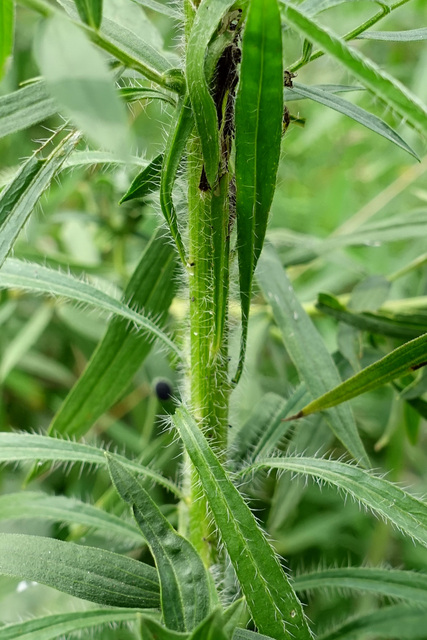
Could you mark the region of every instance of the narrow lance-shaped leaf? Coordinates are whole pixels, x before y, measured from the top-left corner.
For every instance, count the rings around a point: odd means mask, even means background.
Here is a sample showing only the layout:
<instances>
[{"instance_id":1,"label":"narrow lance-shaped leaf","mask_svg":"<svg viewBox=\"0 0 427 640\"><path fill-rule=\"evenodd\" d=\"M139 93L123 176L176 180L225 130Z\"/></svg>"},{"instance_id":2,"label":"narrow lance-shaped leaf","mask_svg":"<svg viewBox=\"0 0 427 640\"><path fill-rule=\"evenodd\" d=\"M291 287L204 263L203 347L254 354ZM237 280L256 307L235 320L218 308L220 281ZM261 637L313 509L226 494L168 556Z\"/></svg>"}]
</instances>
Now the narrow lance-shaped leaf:
<instances>
[{"instance_id":1,"label":"narrow lance-shaped leaf","mask_svg":"<svg viewBox=\"0 0 427 640\"><path fill-rule=\"evenodd\" d=\"M300 303L274 249L268 244L260 257L257 279L265 298L272 308L275 320L282 334L285 346L299 374L301 381L305 383L312 397L316 397L341 382L337 368L320 335ZM371 466L358 433L355 418L349 406L343 406L324 415L332 431L354 457L365 466Z\"/></svg>"},{"instance_id":2,"label":"narrow lance-shaped leaf","mask_svg":"<svg viewBox=\"0 0 427 640\"><path fill-rule=\"evenodd\" d=\"M144 198L155 191L159 189L160 185L161 171L163 160L163 154L158 154L135 178L132 182L129 188L125 194L120 200L119 204L137 198Z\"/></svg>"},{"instance_id":3,"label":"narrow lance-shaped leaf","mask_svg":"<svg viewBox=\"0 0 427 640\"><path fill-rule=\"evenodd\" d=\"M282 131L283 101L282 37L280 16L277 0L251 0L242 43L242 59L239 85L236 100L236 208L240 290L242 314L242 329L241 348L238 367L234 382L238 381L242 372L246 345L253 274L263 246L270 209L274 193L279 160Z\"/></svg>"},{"instance_id":4,"label":"narrow lance-shaped leaf","mask_svg":"<svg viewBox=\"0 0 427 640\"><path fill-rule=\"evenodd\" d=\"M361 53L352 48L341 38L296 7L292 5L286 0L281 8L284 17L288 25L300 32L308 39L341 63L370 90L421 132L427 134L427 109L425 104L397 80Z\"/></svg>"},{"instance_id":5,"label":"narrow lance-shaped leaf","mask_svg":"<svg viewBox=\"0 0 427 640\"><path fill-rule=\"evenodd\" d=\"M300 9L304 11L308 15L312 16L327 10L343 4L350 3L354 3L360 0L305 0L300 4ZM388 7L385 3L380 0L370 0L374 3L383 7Z\"/></svg>"},{"instance_id":6,"label":"narrow lance-shaped leaf","mask_svg":"<svg viewBox=\"0 0 427 640\"><path fill-rule=\"evenodd\" d=\"M176 118L172 124L169 133L163 160L160 184L160 201L162 212L165 218L183 264L186 265L186 257L185 250L180 232L178 226L176 211L173 204L172 193L177 171L189 137L194 125L193 115L190 104L189 96L187 94L179 103L177 110Z\"/></svg>"},{"instance_id":7,"label":"narrow lance-shaped leaf","mask_svg":"<svg viewBox=\"0 0 427 640\"><path fill-rule=\"evenodd\" d=\"M76 6L79 14L83 22L96 29L100 27L102 19L102 12L103 0L74 0Z\"/></svg>"},{"instance_id":8,"label":"narrow lance-shaped leaf","mask_svg":"<svg viewBox=\"0 0 427 640\"><path fill-rule=\"evenodd\" d=\"M320 570L305 574L296 577L293 584L296 591L309 591L315 589L323 590L332 588L358 590L375 593L393 598L406 599L413 603L417 602L424 604L427 599L427 574L413 571L364 567L345 567Z\"/></svg>"},{"instance_id":9,"label":"narrow lance-shaped leaf","mask_svg":"<svg viewBox=\"0 0 427 640\"><path fill-rule=\"evenodd\" d=\"M427 621L427 613L424 607L409 607L404 603L380 609L351 619L342 623L338 628L319 636L318 640L363 640L368 637L383 638L387 640L391 638L399 638L399 640L424 640Z\"/></svg>"},{"instance_id":10,"label":"narrow lance-shaped leaf","mask_svg":"<svg viewBox=\"0 0 427 640\"><path fill-rule=\"evenodd\" d=\"M16 132L36 124L58 112L58 106L55 101L49 94L46 89L45 83L41 82L37 82L11 93L0 97L0 137Z\"/></svg>"},{"instance_id":11,"label":"narrow lance-shaped leaf","mask_svg":"<svg viewBox=\"0 0 427 640\"><path fill-rule=\"evenodd\" d=\"M182 14L171 6L168 5L162 2L157 2L157 0L132 0L142 6L150 9L161 14L166 15L174 20L178 20L182 23Z\"/></svg>"},{"instance_id":12,"label":"narrow lance-shaped leaf","mask_svg":"<svg viewBox=\"0 0 427 640\"><path fill-rule=\"evenodd\" d=\"M141 544L142 540L140 531L132 524L117 516L77 499L63 496L53 496L38 492L20 491L22 492L6 494L0 497L0 521L6 521L18 519L41 519L80 525L96 529L104 535L119 537L133 544Z\"/></svg>"},{"instance_id":13,"label":"narrow lance-shaped leaf","mask_svg":"<svg viewBox=\"0 0 427 640\"><path fill-rule=\"evenodd\" d=\"M29 263L15 259L9 258L0 270L0 289L9 288L62 297L93 306L122 317L161 341L174 353L180 357L180 351L176 344L150 319L135 311L128 306L99 289L68 274L62 273L35 263Z\"/></svg>"},{"instance_id":14,"label":"narrow lance-shaped leaf","mask_svg":"<svg viewBox=\"0 0 427 640\"><path fill-rule=\"evenodd\" d=\"M185 409L181 407L175 413L174 422L197 472L216 524L235 570L255 623L261 632L270 634L277 640L288 640L290 631L301 640L309 640L311 635L300 604L273 550L245 502L211 449L197 425Z\"/></svg>"},{"instance_id":15,"label":"narrow lance-shaped leaf","mask_svg":"<svg viewBox=\"0 0 427 640\"><path fill-rule=\"evenodd\" d=\"M193 110L196 126L201 142L206 175L209 185L213 186L217 175L219 163L219 145L218 122L215 104L210 94L205 73L205 61L206 51L221 19L233 4L234 0L203 0L198 7L188 41L186 59L186 68L187 84Z\"/></svg>"},{"instance_id":16,"label":"narrow lance-shaped leaf","mask_svg":"<svg viewBox=\"0 0 427 640\"><path fill-rule=\"evenodd\" d=\"M154 619L142 617L140 624L141 633L144 640L188 640L190 634L174 631L166 628Z\"/></svg>"},{"instance_id":17,"label":"narrow lance-shaped leaf","mask_svg":"<svg viewBox=\"0 0 427 640\"><path fill-rule=\"evenodd\" d=\"M3 264L21 230L44 192L49 186L53 178L63 163L76 146L80 138L80 134L72 133L63 139L47 158L43 158L42 153L44 147L36 152L22 167L10 184L1 192L0 199L0 266Z\"/></svg>"},{"instance_id":18,"label":"narrow lance-shaped leaf","mask_svg":"<svg viewBox=\"0 0 427 640\"><path fill-rule=\"evenodd\" d=\"M357 38L364 39L368 39L380 41L399 42L405 42L422 41L427 39L427 27L422 28L400 31L366 31L360 34Z\"/></svg>"},{"instance_id":19,"label":"narrow lance-shaped leaf","mask_svg":"<svg viewBox=\"0 0 427 640\"><path fill-rule=\"evenodd\" d=\"M0 574L16 577L45 584L65 593L100 604L112 606L146 608L159 607L159 588L156 570L150 566L130 558L104 550L43 537L17 534L0 534Z\"/></svg>"},{"instance_id":20,"label":"narrow lance-shaped leaf","mask_svg":"<svg viewBox=\"0 0 427 640\"><path fill-rule=\"evenodd\" d=\"M384 385L427 364L427 333L399 347L378 361L372 364L329 391L308 404L289 420L299 418L340 404L369 391Z\"/></svg>"},{"instance_id":21,"label":"narrow lance-shaped leaf","mask_svg":"<svg viewBox=\"0 0 427 640\"><path fill-rule=\"evenodd\" d=\"M15 17L14 0L2 0L0 7L0 80L3 77L7 62L12 53L13 47L14 29Z\"/></svg>"},{"instance_id":22,"label":"narrow lance-shaped leaf","mask_svg":"<svg viewBox=\"0 0 427 640\"><path fill-rule=\"evenodd\" d=\"M318 88L302 85L298 83L294 83L294 91L305 97L324 105L347 116L390 141L414 157L419 160L419 158L415 151L406 143L396 131L385 122L378 117L362 108L349 102L334 94L329 93Z\"/></svg>"},{"instance_id":23,"label":"narrow lance-shaped leaf","mask_svg":"<svg viewBox=\"0 0 427 640\"><path fill-rule=\"evenodd\" d=\"M257 469L277 469L314 477L320 480L331 484L344 491L383 518L391 522L405 534L427 546L427 504L406 492L396 485L365 470L353 465L332 460L317 458L293 457L262 459L240 472L245 475Z\"/></svg>"},{"instance_id":24,"label":"narrow lance-shaped leaf","mask_svg":"<svg viewBox=\"0 0 427 640\"><path fill-rule=\"evenodd\" d=\"M58 462L67 462L93 465L106 466L107 462L105 458L103 450L93 446L41 435L9 433L0 433L0 462L7 462L23 461L32 462L36 460ZM132 472L142 475L148 479L156 482L181 498L181 492L175 484L163 476L149 468L120 456L114 456Z\"/></svg>"},{"instance_id":25,"label":"narrow lance-shaped leaf","mask_svg":"<svg viewBox=\"0 0 427 640\"><path fill-rule=\"evenodd\" d=\"M76 632L104 625L109 626L121 623L129 623L138 621L141 616L141 609L110 608L108 609L91 609L87 611L75 611L38 617L22 622L10 624L0 627L0 640L53 640L60 637L68 637Z\"/></svg>"},{"instance_id":26,"label":"narrow lance-shaped leaf","mask_svg":"<svg viewBox=\"0 0 427 640\"><path fill-rule=\"evenodd\" d=\"M210 606L210 597L209 578L202 560L191 543L176 532L151 498L140 482L121 464L106 453L111 478L117 491L122 499L131 506L135 519L143 534L154 556L159 576L162 613L166 626L176 631L191 631L208 615Z\"/></svg>"},{"instance_id":27,"label":"narrow lance-shaped leaf","mask_svg":"<svg viewBox=\"0 0 427 640\"><path fill-rule=\"evenodd\" d=\"M127 156L130 147L125 106L118 96L114 86L114 80L101 53L90 43L87 37L78 27L62 16L54 16L47 21L40 34L36 49L38 63L46 82L46 87L61 107L61 111L75 123L96 146L113 151L120 156Z\"/></svg>"}]
</instances>

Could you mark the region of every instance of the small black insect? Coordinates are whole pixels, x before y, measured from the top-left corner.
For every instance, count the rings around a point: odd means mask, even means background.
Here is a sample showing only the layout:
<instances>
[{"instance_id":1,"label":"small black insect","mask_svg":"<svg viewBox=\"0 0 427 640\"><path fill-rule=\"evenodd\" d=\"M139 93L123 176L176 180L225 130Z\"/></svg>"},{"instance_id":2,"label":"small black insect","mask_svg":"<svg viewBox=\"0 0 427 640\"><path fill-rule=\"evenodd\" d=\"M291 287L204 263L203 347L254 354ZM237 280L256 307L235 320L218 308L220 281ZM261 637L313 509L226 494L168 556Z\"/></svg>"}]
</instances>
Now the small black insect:
<instances>
[{"instance_id":1,"label":"small black insect","mask_svg":"<svg viewBox=\"0 0 427 640\"><path fill-rule=\"evenodd\" d=\"M172 388L170 384L165 380L161 380L156 383L155 388L155 392L159 400L161 400L165 401L171 399L172 395Z\"/></svg>"}]
</instances>

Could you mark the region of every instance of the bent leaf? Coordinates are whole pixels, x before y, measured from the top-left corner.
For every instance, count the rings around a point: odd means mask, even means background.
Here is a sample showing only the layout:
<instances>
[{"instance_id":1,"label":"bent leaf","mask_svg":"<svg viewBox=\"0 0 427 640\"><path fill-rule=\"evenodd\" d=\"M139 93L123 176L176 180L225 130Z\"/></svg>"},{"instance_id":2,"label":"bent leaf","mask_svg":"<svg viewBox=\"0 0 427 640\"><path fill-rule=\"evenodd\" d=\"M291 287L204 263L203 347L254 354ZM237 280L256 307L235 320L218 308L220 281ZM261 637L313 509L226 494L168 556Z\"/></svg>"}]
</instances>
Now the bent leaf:
<instances>
[{"instance_id":1,"label":"bent leaf","mask_svg":"<svg viewBox=\"0 0 427 640\"><path fill-rule=\"evenodd\" d=\"M134 517L148 544L155 560L160 582L160 595L163 618L168 628L179 631L191 631L208 615L210 606L210 597L209 578L202 560L191 543L176 532L151 498L140 482L120 463L111 456L106 454L110 476L117 491L124 502L130 504Z\"/></svg>"},{"instance_id":2,"label":"bent leaf","mask_svg":"<svg viewBox=\"0 0 427 640\"><path fill-rule=\"evenodd\" d=\"M281 8L284 17L288 25L300 32L311 42L315 43L322 50L328 53L337 60L369 89L422 133L427 135L427 109L425 104L397 80L361 53L348 45L344 40L296 7L285 1Z\"/></svg>"},{"instance_id":3,"label":"bent leaf","mask_svg":"<svg viewBox=\"0 0 427 640\"><path fill-rule=\"evenodd\" d=\"M399 347L378 361L372 364L321 396L309 403L298 414L288 419L296 419L340 404L369 391L384 385L427 364L427 333Z\"/></svg>"},{"instance_id":4,"label":"bent leaf","mask_svg":"<svg viewBox=\"0 0 427 640\"><path fill-rule=\"evenodd\" d=\"M427 27L422 28L400 31L366 31L357 36L360 39L368 39L380 41L401 42L423 41L427 39Z\"/></svg>"},{"instance_id":5,"label":"bent leaf","mask_svg":"<svg viewBox=\"0 0 427 640\"><path fill-rule=\"evenodd\" d=\"M18 534L0 534L0 570L1 574L41 583L68 594L103 605L125 607L151 608L159 606L159 589L156 569L131 558L104 550L75 544L44 537Z\"/></svg>"},{"instance_id":6,"label":"bent leaf","mask_svg":"<svg viewBox=\"0 0 427 640\"><path fill-rule=\"evenodd\" d=\"M200 138L207 180L210 186L214 185L218 171L219 161L219 145L218 122L215 104L210 94L205 74L205 59L207 47L213 36L222 17L235 2L231 0L203 0L198 7L188 41L186 57L186 70L187 84L197 130Z\"/></svg>"},{"instance_id":7,"label":"bent leaf","mask_svg":"<svg viewBox=\"0 0 427 640\"><path fill-rule=\"evenodd\" d=\"M105 458L104 451L97 447L41 435L9 433L0 433L0 462L24 461L31 462L35 460L58 462L68 462L102 466L106 466L107 462ZM181 492L175 484L151 469L136 462L131 461L121 456L114 456L131 472L148 478L169 490L177 496L181 498Z\"/></svg>"},{"instance_id":8,"label":"bent leaf","mask_svg":"<svg viewBox=\"0 0 427 640\"><path fill-rule=\"evenodd\" d=\"M309 640L311 636L302 608L273 550L248 507L210 447L197 425L183 406L176 411L173 419L189 456L197 472L215 521L234 568L254 621L261 632L269 633L277 640L286 640L289 636L288 628L298 631L300 640Z\"/></svg>"},{"instance_id":9,"label":"bent leaf","mask_svg":"<svg viewBox=\"0 0 427 640\"><path fill-rule=\"evenodd\" d=\"M285 347L297 370L301 379L306 385L313 398L341 381L337 368L320 335L297 298L285 271L282 267L274 249L269 245L264 250L261 256L257 273L258 282L267 302L271 305L275 320L282 334ZM371 466L358 433L354 415L347 405L325 415L325 419L333 432L353 456L365 466Z\"/></svg>"},{"instance_id":10,"label":"bent leaf","mask_svg":"<svg viewBox=\"0 0 427 640\"><path fill-rule=\"evenodd\" d=\"M31 263L9 258L0 270L0 289L10 288L61 297L94 306L106 312L120 316L160 340L174 353L179 357L180 351L173 341L152 321L94 286L68 274L62 273L35 263Z\"/></svg>"},{"instance_id":11,"label":"bent leaf","mask_svg":"<svg viewBox=\"0 0 427 640\"><path fill-rule=\"evenodd\" d=\"M22 622L7 625L0 628L0 640L52 640L82 630L103 625L113 625L138 621L141 616L141 609L133 609L111 608L109 609L91 609L87 611L76 611L39 617Z\"/></svg>"},{"instance_id":12,"label":"bent leaf","mask_svg":"<svg viewBox=\"0 0 427 640\"><path fill-rule=\"evenodd\" d=\"M375 593L393 598L400 598L424 604L427 598L427 575L418 572L376 568L358 567L349 567L345 568L336 568L317 571L296 577L293 584L296 591L308 591L314 589L327 589L332 588L358 590Z\"/></svg>"},{"instance_id":13,"label":"bent leaf","mask_svg":"<svg viewBox=\"0 0 427 640\"><path fill-rule=\"evenodd\" d=\"M17 519L41 519L80 525L93 528L105 535L118 537L140 545L142 540L139 530L132 524L117 516L77 499L63 496L53 496L38 492L25 492L6 494L0 497L0 521L5 521Z\"/></svg>"},{"instance_id":14,"label":"bent leaf","mask_svg":"<svg viewBox=\"0 0 427 640\"><path fill-rule=\"evenodd\" d=\"M119 202L119 204L137 198L144 198L159 189L160 185L161 171L163 159L163 154L159 154L138 174L132 182L128 190Z\"/></svg>"},{"instance_id":15,"label":"bent leaf","mask_svg":"<svg viewBox=\"0 0 427 640\"><path fill-rule=\"evenodd\" d=\"M41 154L43 148L39 150L28 160L22 166L18 173L11 182L5 187L0 196L0 266L3 264L21 230L44 192L49 186L53 178L63 163L76 146L80 138L80 134L72 133L63 139L46 159Z\"/></svg>"},{"instance_id":16,"label":"bent leaf","mask_svg":"<svg viewBox=\"0 0 427 640\"><path fill-rule=\"evenodd\" d=\"M380 118L360 107L334 94L329 93L318 88L302 85L298 83L294 83L293 90L303 96L326 106L347 116L390 141L414 157L419 161L419 158L415 151L406 143L396 131Z\"/></svg>"},{"instance_id":17,"label":"bent leaf","mask_svg":"<svg viewBox=\"0 0 427 640\"><path fill-rule=\"evenodd\" d=\"M427 504L406 492L396 485L376 476L372 473L353 465L326 459L298 457L285 457L283 458L273 458L261 460L243 470L241 474L247 474L260 468L277 469L310 476L335 486L344 491L383 518L391 522L404 534L427 546Z\"/></svg>"},{"instance_id":18,"label":"bent leaf","mask_svg":"<svg viewBox=\"0 0 427 640\"><path fill-rule=\"evenodd\" d=\"M242 59L235 111L236 131L236 209L240 291L242 315L242 329L241 348L238 367L234 382L240 379L246 347L253 274L263 246L270 209L274 193L281 146L283 110L283 84L282 39L280 15L277 0L251 0L242 42Z\"/></svg>"}]
</instances>

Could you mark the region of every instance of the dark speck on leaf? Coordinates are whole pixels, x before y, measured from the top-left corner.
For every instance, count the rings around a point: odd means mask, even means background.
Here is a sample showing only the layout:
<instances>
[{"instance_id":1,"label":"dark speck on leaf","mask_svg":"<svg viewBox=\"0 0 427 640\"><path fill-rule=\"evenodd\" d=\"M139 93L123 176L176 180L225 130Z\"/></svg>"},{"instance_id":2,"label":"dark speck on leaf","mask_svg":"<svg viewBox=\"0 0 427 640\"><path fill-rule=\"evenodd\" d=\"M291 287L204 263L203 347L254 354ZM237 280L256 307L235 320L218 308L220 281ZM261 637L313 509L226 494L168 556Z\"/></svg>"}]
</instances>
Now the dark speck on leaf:
<instances>
[{"instance_id":1,"label":"dark speck on leaf","mask_svg":"<svg viewBox=\"0 0 427 640\"><path fill-rule=\"evenodd\" d=\"M162 380L164 381L158 381L155 386L155 392L159 400L168 400L171 398L172 394L172 388L170 384L166 381Z\"/></svg>"}]
</instances>

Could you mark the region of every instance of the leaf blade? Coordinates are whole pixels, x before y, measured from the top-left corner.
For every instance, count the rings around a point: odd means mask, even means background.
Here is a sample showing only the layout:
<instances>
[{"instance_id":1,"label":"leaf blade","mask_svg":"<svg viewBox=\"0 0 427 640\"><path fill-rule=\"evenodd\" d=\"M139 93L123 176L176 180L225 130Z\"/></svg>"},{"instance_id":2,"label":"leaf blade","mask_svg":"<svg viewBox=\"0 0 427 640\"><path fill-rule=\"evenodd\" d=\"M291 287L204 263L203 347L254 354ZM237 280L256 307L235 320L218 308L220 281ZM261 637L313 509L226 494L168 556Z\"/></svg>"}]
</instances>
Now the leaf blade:
<instances>
[{"instance_id":1,"label":"leaf blade","mask_svg":"<svg viewBox=\"0 0 427 640\"><path fill-rule=\"evenodd\" d=\"M3 0L0 6L0 81L4 74L9 57L12 55L14 34L15 18L14 0Z\"/></svg>"}]
</instances>

